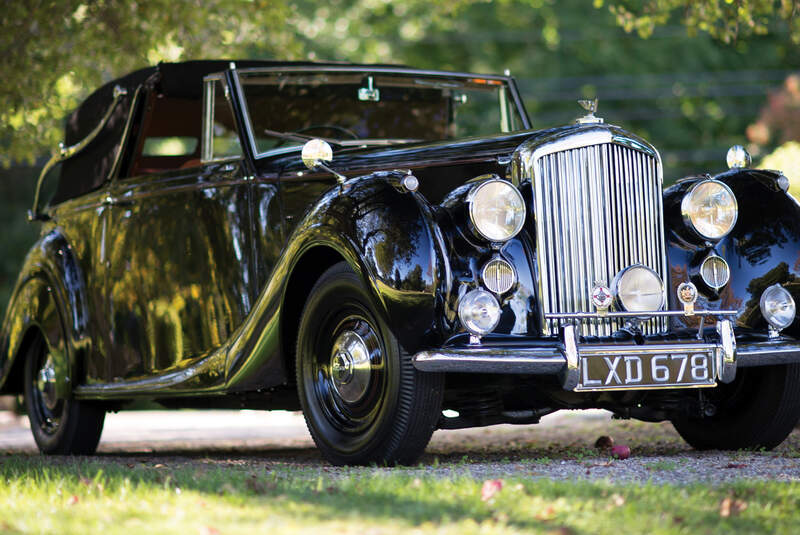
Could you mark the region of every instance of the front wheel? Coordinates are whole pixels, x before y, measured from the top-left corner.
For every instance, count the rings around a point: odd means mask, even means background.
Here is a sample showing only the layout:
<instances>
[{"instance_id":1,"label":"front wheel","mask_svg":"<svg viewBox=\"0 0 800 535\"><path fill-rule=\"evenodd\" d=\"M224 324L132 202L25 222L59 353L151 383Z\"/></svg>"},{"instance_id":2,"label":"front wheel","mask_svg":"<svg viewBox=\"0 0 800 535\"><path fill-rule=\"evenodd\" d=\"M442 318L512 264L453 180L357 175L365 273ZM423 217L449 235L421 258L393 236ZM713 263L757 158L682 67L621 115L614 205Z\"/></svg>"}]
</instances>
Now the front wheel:
<instances>
[{"instance_id":1,"label":"front wheel","mask_svg":"<svg viewBox=\"0 0 800 535\"><path fill-rule=\"evenodd\" d=\"M792 431L800 416L800 364L748 368L742 369L734 382L718 386L707 394L708 401L716 407L714 415L702 418L696 417L683 417L672 421L674 427L686 442L696 449L704 450L711 449L727 450L773 448L780 444Z\"/></svg>"},{"instance_id":2,"label":"front wheel","mask_svg":"<svg viewBox=\"0 0 800 535\"><path fill-rule=\"evenodd\" d=\"M344 261L328 269L313 287L301 317L296 354L296 371L299 398L308 428L316 444L325 458L335 465L376 463L380 465L411 464L423 453L440 416L444 381L442 375L418 372L412 365L411 356L404 351L388 327L375 311L370 294L360 279Z\"/></svg>"},{"instance_id":3,"label":"front wheel","mask_svg":"<svg viewBox=\"0 0 800 535\"><path fill-rule=\"evenodd\" d=\"M60 361L52 353L44 340L38 339L32 346L25 363L25 404L33 436L40 451L45 454L93 454L98 446L104 423L105 412L101 407L85 402L81 402L59 391L58 384L62 379L57 376L66 371L56 364Z\"/></svg>"}]
</instances>

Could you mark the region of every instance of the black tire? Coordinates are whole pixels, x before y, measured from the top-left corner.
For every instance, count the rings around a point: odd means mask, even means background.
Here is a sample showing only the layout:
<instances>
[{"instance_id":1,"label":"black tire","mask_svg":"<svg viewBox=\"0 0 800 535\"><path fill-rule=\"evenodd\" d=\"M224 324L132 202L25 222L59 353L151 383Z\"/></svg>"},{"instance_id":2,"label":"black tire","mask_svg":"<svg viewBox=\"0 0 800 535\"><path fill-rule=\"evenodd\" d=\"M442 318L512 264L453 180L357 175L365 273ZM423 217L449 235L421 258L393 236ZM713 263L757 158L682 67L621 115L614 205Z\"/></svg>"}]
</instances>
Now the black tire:
<instances>
[{"instance_id":1,"label":"black tire","mask_svg":"<svg viewBox=\"0 0 800 535\"><path fill-rule=\"evenodd\" d=\"M369 292L359 278L343 261L328 269L314 285L301 316L296 352L296 373L299 398L309 431L324 457L334 465L375 464L381 465L410 464L416 461L425 449L440 417L444 382L443 375L418 372L412 365L411 356L403 350L389 328L375 311Z\"/></svg>"},{"instance_id":2,"label":"black tire","mask_svg":"<svg viewBox=\"0 0 800 535\"><path fill-rule=\"evenodd\" d=\"M708 391L707 399L718 408L713 416L702 418L683 418L672 420L673 425L682 438L694 448L700 450L716 449L725 450L773 448L780 444L792 431L800 416L800 364L748 368L739 370L735 381L727 385L721 385L712 391Z\"/></svg>"},{"instance_id":3,"label":"black tire","mask_svg":"<svg viewBox=\"0 0 800 535\"><path fill-rule=\"evenodd\" d=\"M53 386L53 379L58 371L50 354L48 344L42 339L36 340L27 356L25 364L25 404L33 436L41 454L76 454L89 455L95 452L101 436L106 412L99 406L57 394Z\"/></svg>"}]
</instances>

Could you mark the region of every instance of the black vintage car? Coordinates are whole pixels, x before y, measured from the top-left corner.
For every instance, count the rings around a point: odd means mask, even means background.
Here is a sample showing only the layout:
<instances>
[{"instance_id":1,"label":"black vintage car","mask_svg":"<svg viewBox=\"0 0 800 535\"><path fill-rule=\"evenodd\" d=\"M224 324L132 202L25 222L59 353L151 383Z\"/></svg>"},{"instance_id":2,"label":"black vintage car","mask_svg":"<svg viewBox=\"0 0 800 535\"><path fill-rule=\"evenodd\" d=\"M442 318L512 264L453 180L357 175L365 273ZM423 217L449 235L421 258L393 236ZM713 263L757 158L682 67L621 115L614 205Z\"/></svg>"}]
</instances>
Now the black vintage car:
<instances>
[{"instance_id":1,"label":"black vintage car","mask_svg":"<svg viewBox=\"0 0 800 535\"><path fill-rule=\"evenodd\" d=\"M302 409L314 440L331 463L411 463L422 453L434 430L507 423L529 424L556 410L598 407L645 421L669 420L694 448L772 448L784 440L800 416L800 329L793 302L800 291L800 209L780 172L748 169L749 157L740 146L729 151L729 171L686 177L663 192L660 154L649 143L595 116L596 102L581 102L588 111L572 125L533 130L512 77L427 71L378 65L195 61L142 69L99 88L67 120L66 141L42 173L30 218L42 224L41 236L28 255L5 316L0 343L0 391L24 395L34 437L43 453L92 453L98 445L106 412L146 398L170 407Z\"/></svg>"}]
</instances>

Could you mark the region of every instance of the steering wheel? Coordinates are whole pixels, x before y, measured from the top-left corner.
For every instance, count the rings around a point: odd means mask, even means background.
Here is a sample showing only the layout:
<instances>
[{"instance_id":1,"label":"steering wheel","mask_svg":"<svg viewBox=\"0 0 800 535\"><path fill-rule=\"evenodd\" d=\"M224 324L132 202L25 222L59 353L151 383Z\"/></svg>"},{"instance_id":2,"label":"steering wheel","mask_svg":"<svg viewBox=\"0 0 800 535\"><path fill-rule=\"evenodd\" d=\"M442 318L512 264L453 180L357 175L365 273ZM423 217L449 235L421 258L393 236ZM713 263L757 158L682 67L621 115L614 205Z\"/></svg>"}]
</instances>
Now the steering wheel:
<instances>
[{"instance_id":1,"label":"steering wheel","mask_svg":"<svg viewBox=\"0 0 800 535\"><path fill-rule=\"evenodd\" d=\"M294 133L304 133L311 130L321 130L321 129L339 132L348 136L353 139L359 139L359 135L349 129L337 125L327 124L322 124L318 125L311 125L294 131Z\"/></svg>"}]
</instances>

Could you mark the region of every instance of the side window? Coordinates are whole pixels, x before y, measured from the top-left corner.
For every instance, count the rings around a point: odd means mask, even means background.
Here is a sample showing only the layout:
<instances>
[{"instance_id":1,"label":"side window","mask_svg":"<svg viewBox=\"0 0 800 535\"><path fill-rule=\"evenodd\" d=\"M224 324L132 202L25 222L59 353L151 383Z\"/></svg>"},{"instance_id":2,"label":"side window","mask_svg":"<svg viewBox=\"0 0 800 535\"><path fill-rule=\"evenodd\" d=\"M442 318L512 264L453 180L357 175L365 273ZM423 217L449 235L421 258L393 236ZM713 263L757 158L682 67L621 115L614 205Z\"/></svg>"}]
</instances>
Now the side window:
<instances>
[{"instance_id":1,"label":"side window","mask_svg":"<svg viewBox=\"0 0 800 535\"><path fill-rule=\"evenodd\" d=\"M241 156L242 151L230 102L227 96L227 89L223 79L215 78L206 78L204 96L204 129L202 159L206 161Z\"/></svg>"}]
</instances>

